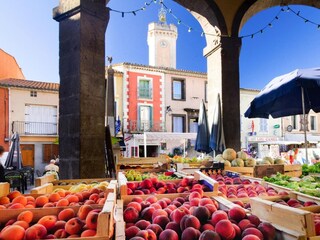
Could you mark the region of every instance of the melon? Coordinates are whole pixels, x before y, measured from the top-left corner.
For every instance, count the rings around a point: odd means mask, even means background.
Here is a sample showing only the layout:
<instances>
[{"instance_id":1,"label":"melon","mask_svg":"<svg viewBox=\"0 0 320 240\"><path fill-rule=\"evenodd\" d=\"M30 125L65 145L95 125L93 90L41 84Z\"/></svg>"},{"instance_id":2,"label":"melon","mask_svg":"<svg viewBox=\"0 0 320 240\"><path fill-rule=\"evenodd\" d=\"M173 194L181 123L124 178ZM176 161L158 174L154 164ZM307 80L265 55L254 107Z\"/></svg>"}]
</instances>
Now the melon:
<instances>
[{"instance_id":1,"label":"melon","mask_svg":"<svg viewBox=\"0 0 320 240\"><path fill-rule=\"evenodd\" d=\"M256 160L252 158L248 158L245 162L245 166L248 167L254 167L256 164Z\"/></svg>"},{"instance_id":2,"label":"melon","mask_svg":"<svg viewBox=\"0 0 320 240\"><path fill-rule=\"evenodd\" d=\"M241 158L237 158L233 160L232 159L231 166L236 167L244 167L244 162Z\"/></svg>"},{"instance_id":3,"label":"melon","mask_svg":"<svg viewBox=\"0 0 320 240\"><path fill-rule=\"evenodd\" d=\"M246 160L247 159L247 155L246 152L242 151L238 151L240 152L237 152L237 158L242 158L240 159Z\"/></svg>"},{"instance_id":4,"label":"melon","mask_svg":"<svg viewBox=\"0 0 320 240\"><path fill-rule=\"evenodd\" d=\"M269 161L271 166L273 163L274 165L274 159L270 157L264 157L262 161Z\"/></svg>"},{"instance_id":5,"label":"melon","mask_svg":"<svg viewBox=\"0 0 320 240\"><path fill-rule=\"evenodd\" d=\"M285 160L279 159L275 159L274 164L280 164L284 165L285 164Z\"/></svg>"},{"instance_id":6,"label":"melon","mask_svg":"<svg viewBox=\"0 0 320 240\"><path fill-rule=\"evenodd\" d=\"M231 148L228 148L224 150L223 155L222 155L225 160L227 160L231 161L235 159L236 159L237 155L235 150Z\"/></svg>"},{"instance_id":7,"label":"melon","mask_svg":"<svg viewBox=\"0 0 320 240\"><path fill-rule=\"evenodd\" d=\"M225 160L220 153L219 155L217 155L214 159L214 161L221 162Z\"/></svg>"},{"instance_id":8,"label":"melon","mask_svg":"<svg viewBox=\"0 0 320 240\"><path fill-rule=\"evenodd\" d=\"M225 161L223 162L225 167L231 167L231 163L227 160L223 160Z\"/></svg>"},{"instance_id":9,"label":"melon","mask_svg":"<svg viewBox=\"0 0 320 240\"><path fill-rule=\"evenodd\" d=\"M260 163L260 165L271 165L270 161L266 160L262 160Z\"/></svg>"}]
</instances>

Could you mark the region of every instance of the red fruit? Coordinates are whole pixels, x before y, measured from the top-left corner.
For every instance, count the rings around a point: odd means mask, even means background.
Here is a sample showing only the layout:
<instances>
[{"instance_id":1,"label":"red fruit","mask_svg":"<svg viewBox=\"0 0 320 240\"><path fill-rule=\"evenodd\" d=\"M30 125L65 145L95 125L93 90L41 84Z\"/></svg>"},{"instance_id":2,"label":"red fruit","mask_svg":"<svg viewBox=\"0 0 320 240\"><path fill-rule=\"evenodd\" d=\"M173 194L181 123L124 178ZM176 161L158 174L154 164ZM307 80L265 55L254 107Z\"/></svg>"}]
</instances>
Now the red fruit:
<instances>
[{"instance_id":1,"label":"red fruit","mask_svg":"<svg viewBox=\"0 0 320 240\"><path fill-rule=\"evenodd\" d=\"M138 212L140 212L142 208L140 203L136 202L130 202L127 206L127 207L131 207L135 208Z\"/></svg>"},{"instance_id":2,"label":"red fruit","mask_svg":"<svg viewBox=\"0 0 320 240\"><path fill-rule=\"evenodd\" d=\"M242 219L238 224L238 225L243 232L246 228L252 227L255 227L255 225L251 223L249 219Z\"/></svg>"},{"instance_id":3,"label":"red fruit","mask_svg":"<svg viewBox=\"0 0 320 240\"><path fill-rule=\"evenodd\" d=\"M249 221L253 224L256 226L254 227L258 227L261 222L259 218L255 215L251 215L253 214L247 216Z\"/></svg>"},{"instance_id":4,"label":"red fruit","mask_svg":"<svg viewBox=\"0 0 320 240\"><path fill-rule=\"evenodd\" d=\"M178 234L174 231L170 229L166 229L160 233L159 238L158 240L179 240L179 238Z\"/></svg>"},{"instance_id":5,"label":"red fruit","mask_svg":"<svg viewBox=\"0 0 320 240\"><path fill-rule=\"evenodd\" d=\"M211 222L213 225L214 226L221 220L227 220L228 218L228 216L226 212L221 210L217 210L217 211L213 213L211 218Z\"/></svg>"},{"instance_id":6,"label":"red fruit","mask_svg":"<svg viewBox=\"0 0 320 240\"><path fill-rule=\"evenodd\" d=\"M256 228L250 227L252 228L249 228L245 229L242 233L242 237L244 237L248 235L253 235L257 236L260 240L263 240L264 238L263 233L262 235L261 231Z\"/></svg>"},{"instance_id":7,"label":"red fruit","mask_svg":"<svg viewBox=\"0 0 320 240\"><path fill-rule=\"evenodd\" d=\"M178 223L174 222L170 222L166 225L166 229L170 229L176 232L179 236L181 235L181 231L180 226Z\"/></svg>"},{"instance_id":8,"label":"red fruit","mask_svg":"<svg viewBox=\"0 0 320 240\"><path fill-rule=\"evenodd\" d=\"M230 209L228 214L229 218L236 221L237 222L238 222L245 218L246 217L246 213L244 209L240 207L234 207Z\"/></svg>"},{"instance_id":9,"label":"red fruit","mask_svg":"<svg viewBox=\"0 0 320 240\"><path fill-rule=\"evenodd\" d=\"M260 240L260 238L255 235L249 234L250 235L246 235L246 236L241 239L243 240Z\"/></svg>"},{"instance_id":10,"label":"red fruit","mask_svg":"<svg viewBox=\"0 0 320 240\"><path fill-rule=\"evenodd\" d=\"M128 228L125 230L125 233L126 239L130 239L135 236L136 236L136 235L140 230L139 228L135 226L132 226Z\"/></svg>"},{"instance_id":11,"label":"red fruit","mask_svg":"<svg viewBox=\"0 0 320 240\"><path fill-rule=\"evenodd\" d=\"M65 230L68 234L72 235L73 234L78 234L81 230L84 225L84 224L81 219L80 219L76 217L77 218L72 218L69 220L67 222L65 226ZM87 217L88 219L88 216L93 212L90 212Z\"/></svg>"},{"instance_id":12,"label":"red fruit","mask_svg":"<svg viewBox=\"0 0 320 240\"><path fill-rule=\"evenodd\" d=\"M164 230L157 224L151 224L145 229L151 229L155 234L156 232L156 234L159 238L160 233Z\"/></svg>"},{"instance_id":13,"label":"red fruit","mask_svg":"<svg viewBox=\"0 0 320 240\"><path fill-rule=\"evenodd\" d=\"M167 216L159 215L160 216L156 216L153 220L153 224L157 224L163 229L165 229L166 225L170 222L170 220Z\"/></svg>"},{"instance_id":14,"label":"red fruit","mask_svg":"<svg viewBox=\"0 0 320 240\"><path fill-rule=\"evenodd\" d=\"M221 220L216 224L215 229L215 230L223 239L227 240L231 240L235 237L236 233L234 228L232 224L229 220Z\"/></svg>"},{"instance_id":15,"label":"red fruit","mask_svg":"<svg viewBox=\"0 0 320 240\"><path fill-rule=\"evenodd\" d=\"M199 240L221 240L221 239L218 233L215 232L211 230L206 230L202 232L199 238Z\"/></svg>"},{"instance_id":16,"label":"red fruit","mask_svg":"<svg viewBox=\"0 0 320 240\"><path fill-rule=\"evenodd\" d=\"M124 220L126 223L130 223L130 222L134 223L138 220L139 216L139 212L134 208L132 207L128 207L128 209L127 207L123 213ZM143 213L143 212L145 209L141 212Z\"/></svg>"},{"instance_id":17,"label":"red fruit","mask_svg":"<svg viewBox=\"0 0 320 240\"><path fill-rule=\"evenodd\" d=\"M201 234L199 230L192 227L189 227L187 228L182 232L181 236L181 240L198 240Z\"/></svg>"},{"instance_id":18,"label":"red fruit","mask_svg":"<svg viewBox=\"0 0 320 240\"><path fill-rule=\"evenodd\" d=\"M204 206L200 206L195 208L192 214L194 216L203 224L207 222L210 216L210 211ZM212 205L213 207L213 204Z\"/></svg>"},{"instance_id":19,"label":"red fruit","mask_svg":"<svg viewBox=\"0 0 320 240\"><path fill-rule=\"evenodd\" d=\"M175 222L180 224L180 222L183 216L188 215L186 214L190 214L189 210L183 209L178 209L180 208L176 209L171 213L172 215L172 220Z\"/></svg>"},{"instance_id":20,"label":"red fruit","mask_svg":"<svg viewBox=\"0 0 320 240\"><path fill-rule=\"evenodd\" d=\"M269 223L265 222L261 222L258 227L258 228L261 232L263 234L264 240L271 240L275 239L276 231L274 227Z\"/></svg>"}]
</instances>

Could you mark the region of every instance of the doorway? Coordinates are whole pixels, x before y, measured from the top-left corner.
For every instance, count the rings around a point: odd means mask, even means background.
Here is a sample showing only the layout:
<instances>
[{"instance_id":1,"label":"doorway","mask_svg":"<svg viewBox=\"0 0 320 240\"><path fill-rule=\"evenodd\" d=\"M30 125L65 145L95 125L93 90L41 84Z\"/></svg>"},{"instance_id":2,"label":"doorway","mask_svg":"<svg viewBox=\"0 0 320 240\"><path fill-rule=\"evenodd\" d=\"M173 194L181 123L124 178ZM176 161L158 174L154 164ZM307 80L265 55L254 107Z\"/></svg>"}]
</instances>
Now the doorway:
<instances>
[{"instance_id":1,"label":"doorway","mask_svg":"<svg viewBox=\"0 0 320 240\"><path fill-rule=\"evenodd\" d=\"M34 144L21 144L20 146L22 158L22 165L25 166L29 166L34 167Z\"/></svg>"}]
</instances>

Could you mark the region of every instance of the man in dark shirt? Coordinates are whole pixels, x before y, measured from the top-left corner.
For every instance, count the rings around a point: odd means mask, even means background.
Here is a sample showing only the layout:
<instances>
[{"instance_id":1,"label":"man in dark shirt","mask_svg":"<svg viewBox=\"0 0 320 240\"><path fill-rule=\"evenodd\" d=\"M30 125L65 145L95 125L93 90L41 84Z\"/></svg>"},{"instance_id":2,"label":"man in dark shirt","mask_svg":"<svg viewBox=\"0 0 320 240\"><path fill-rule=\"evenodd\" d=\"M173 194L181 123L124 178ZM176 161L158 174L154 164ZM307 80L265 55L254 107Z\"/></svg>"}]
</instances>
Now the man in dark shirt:
<instances>
[{"instance_id":1,"label":"man in dark shirt","mask_svg":"<svg viewBox=\"0 0 320 240\"><path fill-rule=\"evenodd\" d=\"M5 177L5 171L4 167L0 161L0 182L6 182ZM0 157L3 155L4 151L4 147L0 145Z\"/></svg>"}]
</instances>

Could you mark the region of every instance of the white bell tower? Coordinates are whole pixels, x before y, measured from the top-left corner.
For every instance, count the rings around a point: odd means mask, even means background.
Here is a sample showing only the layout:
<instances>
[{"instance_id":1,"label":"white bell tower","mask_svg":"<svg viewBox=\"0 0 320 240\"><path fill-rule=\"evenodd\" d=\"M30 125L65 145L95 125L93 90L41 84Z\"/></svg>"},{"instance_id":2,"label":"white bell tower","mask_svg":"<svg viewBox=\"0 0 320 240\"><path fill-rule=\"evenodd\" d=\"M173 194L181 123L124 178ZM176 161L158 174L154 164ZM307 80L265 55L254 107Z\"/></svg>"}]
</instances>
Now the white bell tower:
<instances>
[{"instance_id":1,"label":"white bell tower","mask_svg":"<svg viewBox=\"0 0 320 240\"><path fill-rule=\"evenodd\" d=\"M154 66L165 67L176 68L176 41L178 36L177 29L175 25L166 23L166 11L162 6L160 10L158 15L159 19L158 23L153 22L148 25L148 38L147 40L149 48L149 65Z\"/></svg>"}]
</instances>

